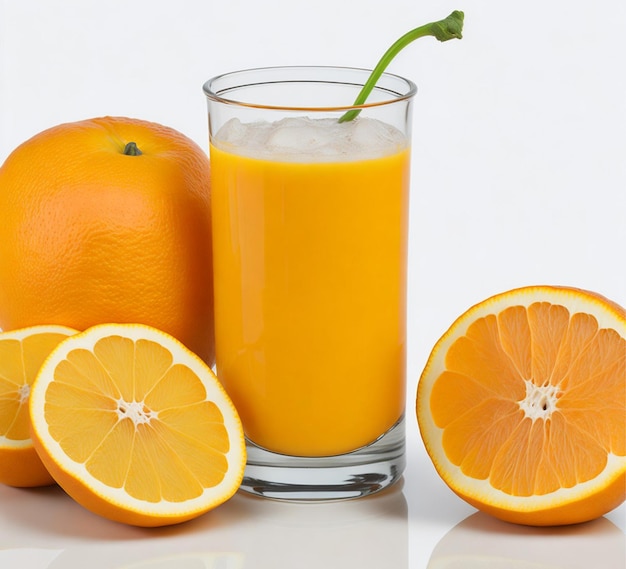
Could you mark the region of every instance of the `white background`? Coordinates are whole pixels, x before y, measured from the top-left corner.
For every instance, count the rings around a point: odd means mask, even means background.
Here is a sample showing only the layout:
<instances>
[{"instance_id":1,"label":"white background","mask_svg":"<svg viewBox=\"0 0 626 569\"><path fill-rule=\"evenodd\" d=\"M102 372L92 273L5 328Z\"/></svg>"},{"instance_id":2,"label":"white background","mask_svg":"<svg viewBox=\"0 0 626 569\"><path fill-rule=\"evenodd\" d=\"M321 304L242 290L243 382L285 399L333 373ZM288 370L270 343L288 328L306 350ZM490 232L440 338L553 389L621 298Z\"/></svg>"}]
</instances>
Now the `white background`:
<instances>
[{"instance_id":1,"label":"white background","mask_svg":"<svg viewBox=\"0 0 626 569\"><path fill-rule=\"evenodd\" d=\"M561 284L594 290L626 306L626 73L624 68L626 4L623 0L576 2L569 0L528 0L519 3L496 0L377 0L220 0L0 0L0 163L18 143L55 124L104 115L122 115L160 122L181 131L207 148L206 109L201 87L208 77L231 70L268 65L317 64L371 67L394 40L414 26L446 16L455 8L466 12L464 39L442 44L431 38L418 40L399 55L388 70L412 79L419 86L414 112L409 297L409 465L402 490L408 504L411 567L424 568L435 544L447 531L474 511L451 494L433 473L418 436L413 407L417 381L432 346L453 320L471 305L495 293L530 284ZM609 516L624 532L625 506Z\"/></svg>"}]
</instances>

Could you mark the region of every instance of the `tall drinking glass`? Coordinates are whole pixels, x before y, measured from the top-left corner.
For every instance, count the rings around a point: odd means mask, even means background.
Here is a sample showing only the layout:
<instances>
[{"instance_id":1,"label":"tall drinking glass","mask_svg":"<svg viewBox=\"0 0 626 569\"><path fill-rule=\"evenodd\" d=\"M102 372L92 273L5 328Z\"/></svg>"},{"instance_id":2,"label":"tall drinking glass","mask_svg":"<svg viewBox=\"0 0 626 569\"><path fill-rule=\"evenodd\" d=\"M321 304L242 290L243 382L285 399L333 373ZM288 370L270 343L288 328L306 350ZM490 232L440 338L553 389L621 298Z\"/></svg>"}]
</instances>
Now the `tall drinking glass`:
<instances>
[{"instance_id":1,"label":"tall drinking glass","mask_svg":"<svg viewBox=\"0 0 626 569\"><path fill-rule=\"evenodd\" d=\"M267 497L297 500L327 500L363 496L387 487L401 476L405 463L405 426L406 293L411 107L416 88L410 80L385 73L355 120L341 120L371 72L362 69L329 67L278 67L241 71L214 77L203 86L208 102L212 191L217 374L241 415L248 444L248 460L242 489Z\"/></svg>"}]
</instances>

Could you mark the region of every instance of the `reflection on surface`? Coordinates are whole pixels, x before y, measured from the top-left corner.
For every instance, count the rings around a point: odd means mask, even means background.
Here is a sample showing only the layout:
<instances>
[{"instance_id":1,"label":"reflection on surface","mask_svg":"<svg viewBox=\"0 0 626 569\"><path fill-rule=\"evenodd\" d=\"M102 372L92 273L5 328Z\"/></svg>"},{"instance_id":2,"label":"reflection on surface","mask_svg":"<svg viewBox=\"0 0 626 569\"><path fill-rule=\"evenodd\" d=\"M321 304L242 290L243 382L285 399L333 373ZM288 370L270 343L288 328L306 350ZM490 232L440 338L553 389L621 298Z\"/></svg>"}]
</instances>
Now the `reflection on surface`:
<instances>
[{"instance_id":1,"label":"reflection on surface","mask_svg":"<svg viewBox=\"0 0 626 569\"><path fill-rule=\"evenodd\" d=\"M622 531L605 517L591 522L570 526L543 528L519 526L503 522L479 512L467 518L447 533L433 550L427 569L626 569L626 537Z\"/></svg>"},{"instance_id":2,"label":"reflection on surface","mask_svg":"<svg viewBox=\"0 0 626 569\"><path fill-rule=\"evenodd\" d=\"M315 504L282 503L238 494L227 503L197 520L176 526L151 529L134 528L110 522L87 512L56 488L33 492L0 488L0 547L12 554L46 547L61 551L46 565L18 565L16 569L159 569L348 569L355 566L361 569L408 569L408 510L401 482L388 490L363 499L342 502ZM15 569L11 565L0 564L1 569Z\"/></svg>"},{"instance_id":3,"label":"reflection on surface","mask_svg":"<svg viewBox=\"0 0 626 569\"><path fill-rule=\"evenodd\" d=\"M353 501L319 504L286 504L269 502L262 499L249 498L238 502L256 529L247 533L252 539L244 537L238 545L246 554L246 569L294 568L303 569L345 569L353 567L361 569L387 568L408 569L408 508L401 488L398 484L383 493Z\"/></svg>"},{"instance_id":4,"label":"reflection on surface","mask_svg":"<svg viewBox=\"0 0 626 569\"><path fill-rule=\"evenodd\" d=\"M238 553L181 553L168 555L152 556L146 550L141 553L142 560L125 561L127 557L136 558L131 548L125 547L117 550L107 548L101 552L95 554L103 554L103 558L94 560L90 557L94 553L84 549L79 549L66 552L65 556L61 556L47 569L75 568L90 569L94 567L108 567L116 569L244 569L244 560L242 555Z\"/></svg>"},{"instance_id":5,"label":"reflection on surface","mask_svg":"<svg viewBox=\"0 0 626 569\"><path fill-rule=\"evenodd\" d=\"M14 549L4 550L0 549L0 568L5 569L47 569L52 560L62 552L54 549L32 548L24 548L22 549Z\"/></svg>"}]
</instances>

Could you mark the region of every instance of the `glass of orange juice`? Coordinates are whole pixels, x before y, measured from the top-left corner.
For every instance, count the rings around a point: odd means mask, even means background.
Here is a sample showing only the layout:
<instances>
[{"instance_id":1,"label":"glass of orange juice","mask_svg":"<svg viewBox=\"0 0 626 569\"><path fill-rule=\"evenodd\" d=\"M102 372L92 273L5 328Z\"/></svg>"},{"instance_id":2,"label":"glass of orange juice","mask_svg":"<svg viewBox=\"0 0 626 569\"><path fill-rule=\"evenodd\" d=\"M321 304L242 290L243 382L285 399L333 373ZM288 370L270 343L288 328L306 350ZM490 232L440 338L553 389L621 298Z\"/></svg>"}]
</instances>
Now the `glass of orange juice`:
<instances>
[{"instance_id":1,"label":"glass of orange juice","mask_svg":"<svg viewBox=\"0 0 626 569\"><path fill-rule=\"evenodd\" d=\"M356 118L345 120L345 114L371 72L361 69L333 67L275 67L240 71L213 77L203 87L208 101L212 192L217 374L241 415L248 443L248 459L242 489L265 497L305 501L343 499L368 495L392 484L401 476L405 463L406 290L411 111L416 88L410 80L384 73Z\"/></svg>"}]
</instances>

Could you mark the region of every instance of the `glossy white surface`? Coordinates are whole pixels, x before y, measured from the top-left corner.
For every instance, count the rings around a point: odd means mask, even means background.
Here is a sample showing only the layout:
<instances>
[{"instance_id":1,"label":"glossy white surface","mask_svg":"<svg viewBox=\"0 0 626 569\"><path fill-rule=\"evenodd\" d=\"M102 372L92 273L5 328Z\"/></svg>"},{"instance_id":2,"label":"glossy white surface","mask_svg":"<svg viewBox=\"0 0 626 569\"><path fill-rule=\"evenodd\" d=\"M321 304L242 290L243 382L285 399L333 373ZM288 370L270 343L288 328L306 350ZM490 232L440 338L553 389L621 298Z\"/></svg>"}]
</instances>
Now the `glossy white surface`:
<instances>
[{"instance_id":1,"label":"glossy white surface","mask_svg":"<svg viewBox=\"0 0 626 569\"><path fill-rule=\"evenodd\" d=\"M419 376L432 346L457 316L473 304L493 294L526 284L564 284L595 290L626 306L626 271L624 264L626 189L626 76L623 72L625 1L573 3L569 0L528 0L522 3L478 0L428 0L290 1L122 0L0 0L0 162L23 140L54 124L107 114L133 116L173 126L207 147L207 123L201 84L214 74L255 66L312 64L371 67L391 42L412 27L461 8L466 14L464 40L440 44L429 38L410 46L389 67L419 84L414 119L409 294L408 468L401 488L365 501L320 505L281 504L239 496L202 518L178 527L149 531L110 523L83 510L57 489L20 490L0 486L0 569L280 569L284 568L365 569L624 569L626 565L626 507L591 523L562 529L533 529L504 524L477 513L448 490L435 474L419 438L412 405Z\"/></svg>"},{"instance_id":2,"label":"glossy white surface","mask_svg":"<svg viewBox=\"0 0 626 569\"><path fill-rule=\"evenodd\" d=\"M410 425L408 469L402 482L388 491L365 499L323 504L282 503L238 494L226 504L191 522L166 528L144 529L113 523L92 514L76 504L57 487L28 490L0 487L0 568L5 569L329 569L506 569L624 569L626 561L626 507L622 506L608 515L590 523L560 528L533 528L504 523L476 511L452 494L437 477L422 450L412 425Z\"/></svg>"}]
</instances>

